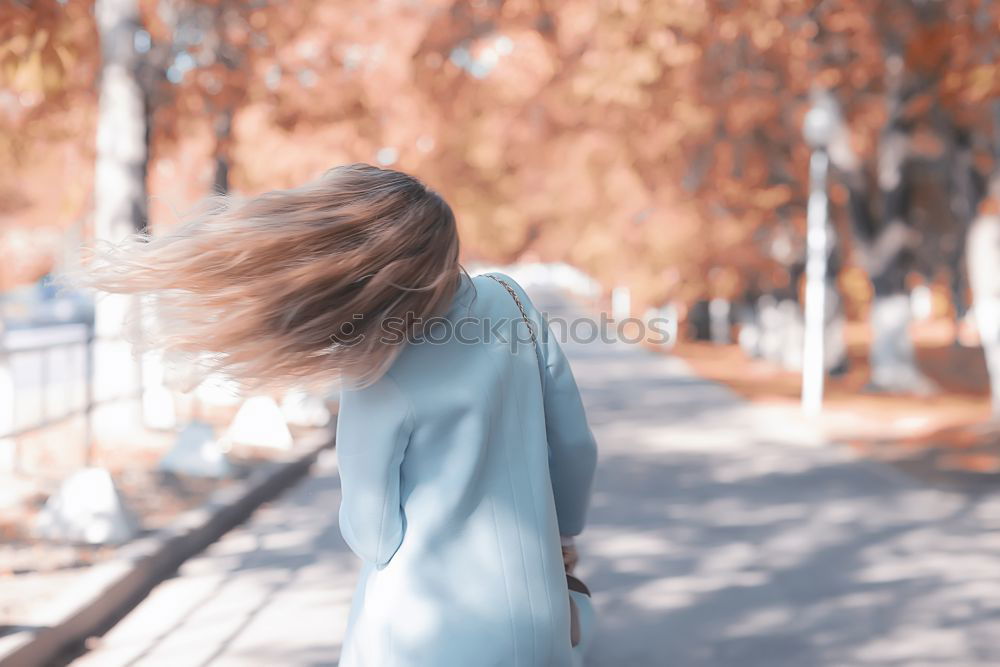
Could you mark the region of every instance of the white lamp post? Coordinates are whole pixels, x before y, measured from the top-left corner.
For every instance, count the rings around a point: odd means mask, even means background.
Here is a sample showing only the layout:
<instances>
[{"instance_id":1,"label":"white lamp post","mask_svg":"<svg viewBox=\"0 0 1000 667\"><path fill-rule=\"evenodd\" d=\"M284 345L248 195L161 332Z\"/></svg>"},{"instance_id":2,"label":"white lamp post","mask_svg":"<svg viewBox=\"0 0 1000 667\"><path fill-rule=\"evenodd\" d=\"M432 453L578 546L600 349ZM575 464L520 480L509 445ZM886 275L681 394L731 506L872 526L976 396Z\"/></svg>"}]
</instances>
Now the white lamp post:
<instances>
[{"instance_id":1,"label":"white lamp post","mask_svg":"<svg viewBox=\"0 0 1000 667\"><path fill-rule=\"evenodd\" d=\"M803 130L806 141L813 150L810 161L810 191L807 213L807 252L805 306L805 325L802 386L802 410L809 415L817 415L822 408L825 372L824 356L825 302L827 264L827 226L828 204L826 185L829 160L827 148L833 129L834 117L832 111L818 99L806 115Z\"/></svg>"}]
</instances>

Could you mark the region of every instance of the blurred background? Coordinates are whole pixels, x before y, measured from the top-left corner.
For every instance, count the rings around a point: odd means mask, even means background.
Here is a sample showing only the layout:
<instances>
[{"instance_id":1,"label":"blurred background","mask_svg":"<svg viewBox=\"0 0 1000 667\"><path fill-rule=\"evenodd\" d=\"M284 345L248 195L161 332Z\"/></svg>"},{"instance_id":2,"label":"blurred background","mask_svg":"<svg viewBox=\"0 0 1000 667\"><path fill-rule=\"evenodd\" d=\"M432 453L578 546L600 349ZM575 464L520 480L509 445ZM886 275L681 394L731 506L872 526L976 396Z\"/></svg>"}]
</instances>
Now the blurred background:
<instances>
[{"instance_id":1,"label":"blurred background","mask_svg":"<svg viewBox=\"0 0 1000 667\"><path fill-rule=\"evenodd\" d=\"M220 383L183 394L169 390L155 357L134 363L122 338L129 304L53 288L49 275L76 264L81 242L170 229L203 196L217 191L250 195L299 184L338 164L363 161L413 173L444 194L457 212L467 267L505 267L528 282L562 288L581 309L624 317L668 317L675 335L649 353L681 360L699 377L721 385L776 423L802 423L802 437L845 444L856 455L896 467L923 483L990 493L1000 476L1000 256L1000 0L855 0L726 2L718 0L337 0L7 0L0 7L0 552L0 629L17 627L27 600L43 599L67 573L113 555L115 545L153 531L259 466L294 455L302 437L330 427L336 391L242 398ZM73 514L71 478L87 497L108 489L104 506Z\"/></svg>"}]
</instances>

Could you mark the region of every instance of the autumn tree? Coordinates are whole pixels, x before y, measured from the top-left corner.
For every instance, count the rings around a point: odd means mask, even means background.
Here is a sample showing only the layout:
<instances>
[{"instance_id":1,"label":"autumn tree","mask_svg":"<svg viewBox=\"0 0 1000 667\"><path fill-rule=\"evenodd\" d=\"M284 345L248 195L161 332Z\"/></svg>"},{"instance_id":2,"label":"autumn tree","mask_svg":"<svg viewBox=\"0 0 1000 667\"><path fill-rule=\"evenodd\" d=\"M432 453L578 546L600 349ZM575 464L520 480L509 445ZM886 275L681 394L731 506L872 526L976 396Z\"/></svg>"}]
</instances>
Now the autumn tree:
<instances>
[{"instance_id":1,"label":"autumn tree","mask_svg":"<svg viewBox=\"0 0 1000 667\"><path fill-rule=\"evenodd\" d=\"M875 8L858 0L822 3L770 0L757 3L620 2L614 3L443 0L419 3L330 3L143 0L139 19L149 38L147 96L153 227L177 218L171 210L214 189L252 192L299 183L338 163L359 160L413 171L442 191L458 210L466 258L502 262L532 257L573 262L606 284L632 286L636 307L716 297L733 300L766 294L796 313L804 256L808 150L801 136L802 118L816 89L836 106L843 121L830 152L837 167L831 185L836 236L829 290L836 297L839 271L868 283L877 340L872 348L873 387L911 390L922 383L906 341L912 281L951 280L958 310L963 296L963 233L979 208L992 165L996 7L969 0L948 4L893 0Z\"/></svg>"},{"instance_id":2,"label":"autumn tree","mask_svg":"<svg viewBox=\"0 0 1000 667\"><path fill-rule=\"evenodd\" d=\"M94 156L92 141L96 116L96 96L92 86L100 60L96 28L90 9L93 3L85 0L42 0L32 3L0 2L0 164L4 165L0 173L0 291L38 278L51 269L63 252L66 234L79 240L87 233L88 212L92 202L90 190Z\"/></svg>"}]
</instances>

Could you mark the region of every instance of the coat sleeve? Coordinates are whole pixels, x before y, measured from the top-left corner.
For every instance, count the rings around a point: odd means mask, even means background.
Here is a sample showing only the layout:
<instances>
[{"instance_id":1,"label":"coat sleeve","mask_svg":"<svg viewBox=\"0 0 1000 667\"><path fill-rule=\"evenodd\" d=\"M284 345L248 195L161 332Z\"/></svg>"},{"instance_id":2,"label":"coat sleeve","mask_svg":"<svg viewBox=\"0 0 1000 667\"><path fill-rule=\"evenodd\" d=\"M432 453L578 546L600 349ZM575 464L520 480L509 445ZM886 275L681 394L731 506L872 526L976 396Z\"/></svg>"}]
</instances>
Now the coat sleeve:
<instances>
[{"instance_id":1,"label":"coat sleeve","mask_svg":"<svg viewBox=\"0 0 1000 667\"><path fill-rule=\"evenodd\" d=\"M402 542L405 530L405 517L400 500L400 474L401 464L413 427L413 418L408 399L390 376L385 375L374 384L362 389L342 389L335 442L342 492L339 520L341 532L347 544L357 556L381 569L390 561Z\"/></svg>"},{"instance_id":2,"label":"coat sleeve","mask_svg":"<svg viewBox=\"0 0 1000 667\"><path fill-rule=\"evenodd\" d=\"M546 429L549 451L549 465L560 533L564 536L577 536L583 531L589 504L598 455L596 442L588 423L578 387L568 361L550 328L544 315L537 310L523 289L507 276L496 274L508 281L519 295L530 317L535 323L541 372Z\"/></svg>"}]
</instances>

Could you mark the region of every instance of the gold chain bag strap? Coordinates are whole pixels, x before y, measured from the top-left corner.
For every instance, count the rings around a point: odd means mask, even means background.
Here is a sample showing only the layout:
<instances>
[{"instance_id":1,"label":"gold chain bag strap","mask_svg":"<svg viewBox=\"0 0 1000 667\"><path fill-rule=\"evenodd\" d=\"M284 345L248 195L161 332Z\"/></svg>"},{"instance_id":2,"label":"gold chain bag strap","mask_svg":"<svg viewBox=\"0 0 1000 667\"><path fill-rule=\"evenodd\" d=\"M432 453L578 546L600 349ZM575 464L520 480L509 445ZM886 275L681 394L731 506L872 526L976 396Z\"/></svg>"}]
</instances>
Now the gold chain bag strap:
<instances>
[{"instance_id":1,"label":"gold chain bag strap","mask_svg":"<svg viewBox=\"0 0 1000 667\"><path fill-rule=\"evenodd\" d=\"M491 274L485 274L504 288L515 302L528 329L534 347L538 352L538 344L535 329L533 323L529 318L523 305L517 294L507 282ZM580 629L578 613L576 606L570 595L571 629L571 642L572 646L578 645L580 640ZM590 597L591 593L585 584L577 577L567 572L566 574L568 590L579 592Z\"/></svg>"},{"instance_id":2,"label":"gold chain bag strap","mask_svg":"<svg viewBox=\"0 0 1000 667\"><path fill-rule=\"evenodd\" d=\"M528 317L525 309L519 297L509 284L505 281L491 274L485 274L490 278L500 284L510 295L519 309L523 320L528 328L532 342L537 351L537 341L534 328L533 323Z\"/></svg>"}]
</instances>

